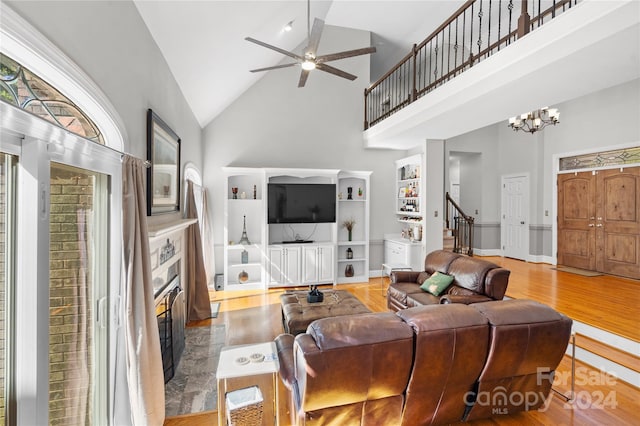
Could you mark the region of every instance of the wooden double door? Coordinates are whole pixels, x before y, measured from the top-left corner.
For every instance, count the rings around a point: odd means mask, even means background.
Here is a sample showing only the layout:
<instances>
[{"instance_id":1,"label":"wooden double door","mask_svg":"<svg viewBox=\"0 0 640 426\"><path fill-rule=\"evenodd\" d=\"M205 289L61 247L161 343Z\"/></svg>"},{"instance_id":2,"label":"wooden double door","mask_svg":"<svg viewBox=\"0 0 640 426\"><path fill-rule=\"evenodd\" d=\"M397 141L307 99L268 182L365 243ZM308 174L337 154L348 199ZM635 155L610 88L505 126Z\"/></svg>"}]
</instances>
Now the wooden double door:
<instances>
[{"instance_id":1,"label":"wooden double door","mask_svg":"<svg viewBox=\"0 0 640 426\"><path fill-rule=\"evenodd\" d=\"M632 278L640 279L640 166L627 168L562 174L558 175L558 264Z\"/></svg>"}]
</instances>

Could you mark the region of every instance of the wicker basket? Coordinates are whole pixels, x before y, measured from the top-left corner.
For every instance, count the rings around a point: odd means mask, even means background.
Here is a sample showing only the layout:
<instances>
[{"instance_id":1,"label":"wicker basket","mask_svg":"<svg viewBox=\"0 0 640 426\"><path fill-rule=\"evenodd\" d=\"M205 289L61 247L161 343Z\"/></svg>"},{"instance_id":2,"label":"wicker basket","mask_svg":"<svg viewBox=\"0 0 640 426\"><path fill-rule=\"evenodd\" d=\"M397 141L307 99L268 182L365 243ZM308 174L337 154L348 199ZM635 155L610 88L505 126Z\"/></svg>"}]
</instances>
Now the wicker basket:
<instances>
[{"instance_id":1,"label":"wicker basket","mask_svg":"<svg viewBox=\"0 0 640 426\"><path fill-rule=\"evenodd\" d=\"M263 399L262 394L258 386L254 386L245 388L226 393L226 412L229 426L257 426L262 425L263 409Z\"/></svg>"}]
</instances>

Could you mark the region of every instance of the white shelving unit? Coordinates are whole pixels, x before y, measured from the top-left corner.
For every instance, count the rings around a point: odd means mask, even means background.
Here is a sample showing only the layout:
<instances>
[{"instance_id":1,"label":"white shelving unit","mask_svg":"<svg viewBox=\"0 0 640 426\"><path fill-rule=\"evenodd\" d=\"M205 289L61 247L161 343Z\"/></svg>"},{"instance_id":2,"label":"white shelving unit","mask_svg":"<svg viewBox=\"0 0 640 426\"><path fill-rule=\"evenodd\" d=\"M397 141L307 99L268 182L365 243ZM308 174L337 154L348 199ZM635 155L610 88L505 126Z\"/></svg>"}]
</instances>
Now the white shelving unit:
<instances>
[{"instance_id":1,"label":"white shelving unit","mask_svg":"<svg viewBox=\"0 0 640 426\"><path fill-rule=\"evenodd\" d=\"M395 203L396 219L399 224L399 230L397 234L385 235L385 263L403 263L414 268L420 264L414 259L424 259L425 251L424 247L426 198L425 163L424 154L417 154L395 161L396 180L395 191ZM407 256L391 256L391 253L395 253L395 247L406 247ZM393 250L388 248L393 246Z\"/></svg>"},{"instance_id":2,"label":"white shelving unit","mask_svg":"<svg viewBox=\"0 0 640 426\"><path fill-rule=\"evenodd\" d=\"M225 240L224 261L224 290L241 290L260 289L264 288L265 276L264 257L265 225L264 174L260 169L242 168L225 168L226 179L225 218L224 236ZM249 244L241 243L245 221L246 219L246 231ZM245 281L240 280L240 275L243 271L249 275ZM231 188L237 188L235 199ZM246 263L243 263L243 252L246 252Z\"/></svg>"},{"instance_id":3,"label":"white shelving unit","mask_svg":"<svg viewBox=\"0 0 640 426\"><path fill-rule=\"evenodd\" d=\"M337 283L365 282L369 281L369 227L370 215L369 200L371 171L341 171L338 176L338 210L337 221L338 227L337 250ZM350 219L356 220L352 233L352 241L348 240L348 232L342 225L344 221ZM353 269L353 276L348 278L346 271L349 264ZM352 254L352 258L347 258L347 251L350 247ZM349 198L349 188L351 188L351 198Z\"/></svg>"},{"instance_id":4,"label":"white shelving unit","mask_svg":"<svg viewBox=\"0 0 640 426\"><path fill-rule=\"evenodd\" d=\"M226 178L224 209L225 215L224 238L224 290L245 290L317 284L330 284L356 282L367 282L369 278L369 211L370 171L346 171L323 169L272 169L225 167L224 171ZM336 223L267 224L267 186L269 182L276 183L327 183L336 185ZM352 234L352 242L348 238L348 232L341 224L347 219L353 219L355 223ZM284 244L297 236L314 242L302 244ZM345 276L346 265L351 265L354 271L352 277ZM248 243L241 242L245 220ZM352 258L347 258L348 247L353 252ZM243 271L249 276L245 279L239 279ZM238 188L234 198L233 188ZM351 199L347 196L351 187Z\"/></svg>"}]
</instances>

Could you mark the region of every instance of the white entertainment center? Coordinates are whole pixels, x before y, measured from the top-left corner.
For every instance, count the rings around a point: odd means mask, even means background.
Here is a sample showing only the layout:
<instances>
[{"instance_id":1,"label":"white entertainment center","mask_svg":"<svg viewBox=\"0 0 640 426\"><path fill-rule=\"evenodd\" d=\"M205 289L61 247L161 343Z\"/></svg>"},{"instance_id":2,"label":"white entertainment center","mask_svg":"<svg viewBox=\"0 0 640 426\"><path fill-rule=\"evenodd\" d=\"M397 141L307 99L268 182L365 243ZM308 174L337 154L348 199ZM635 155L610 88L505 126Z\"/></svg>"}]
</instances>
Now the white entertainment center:
<instances>
[{"instance_id":1,"label":"white entertainment center","mask_svg":"<svg viewBox=\"0 0 640 426\"><path fill-rule=\"evenodd\" d=\"M371 171L348 171L329 169L252 168L226 167L224 171L226 179L226 193L224 211L224 290L243 290L318 284L336 284L352 282L367 282L369 278L369 200ZM310 187L316 184L327 187L335 184L335 214L329 219L304 219L305 223L277 223L273 218L269 219L269 184L299 184ZM350 234L343 226L345 220L353 220L355 224Z\"/></svg>"}]
</instances>

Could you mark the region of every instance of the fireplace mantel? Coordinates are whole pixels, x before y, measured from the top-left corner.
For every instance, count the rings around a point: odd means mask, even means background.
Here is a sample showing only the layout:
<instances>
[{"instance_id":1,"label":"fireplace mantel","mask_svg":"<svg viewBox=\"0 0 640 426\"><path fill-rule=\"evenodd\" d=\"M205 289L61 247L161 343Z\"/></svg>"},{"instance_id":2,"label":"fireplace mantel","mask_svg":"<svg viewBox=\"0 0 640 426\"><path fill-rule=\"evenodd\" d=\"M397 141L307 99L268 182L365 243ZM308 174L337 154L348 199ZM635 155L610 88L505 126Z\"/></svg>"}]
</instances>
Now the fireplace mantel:
<instances>
[{"instance_id":1,"label":"fireplace mantel","mask_svg":"<svg viewBox=\"0 0 640 426\"><path fill-rule=\"evenodd\" d=\"M181 219L167 223L148 225L148 234L150 239L160 238L168 234L185 229L190 225L197 222L197 219L193 218L187 219Z\"/></svg>"}]
</instances>

